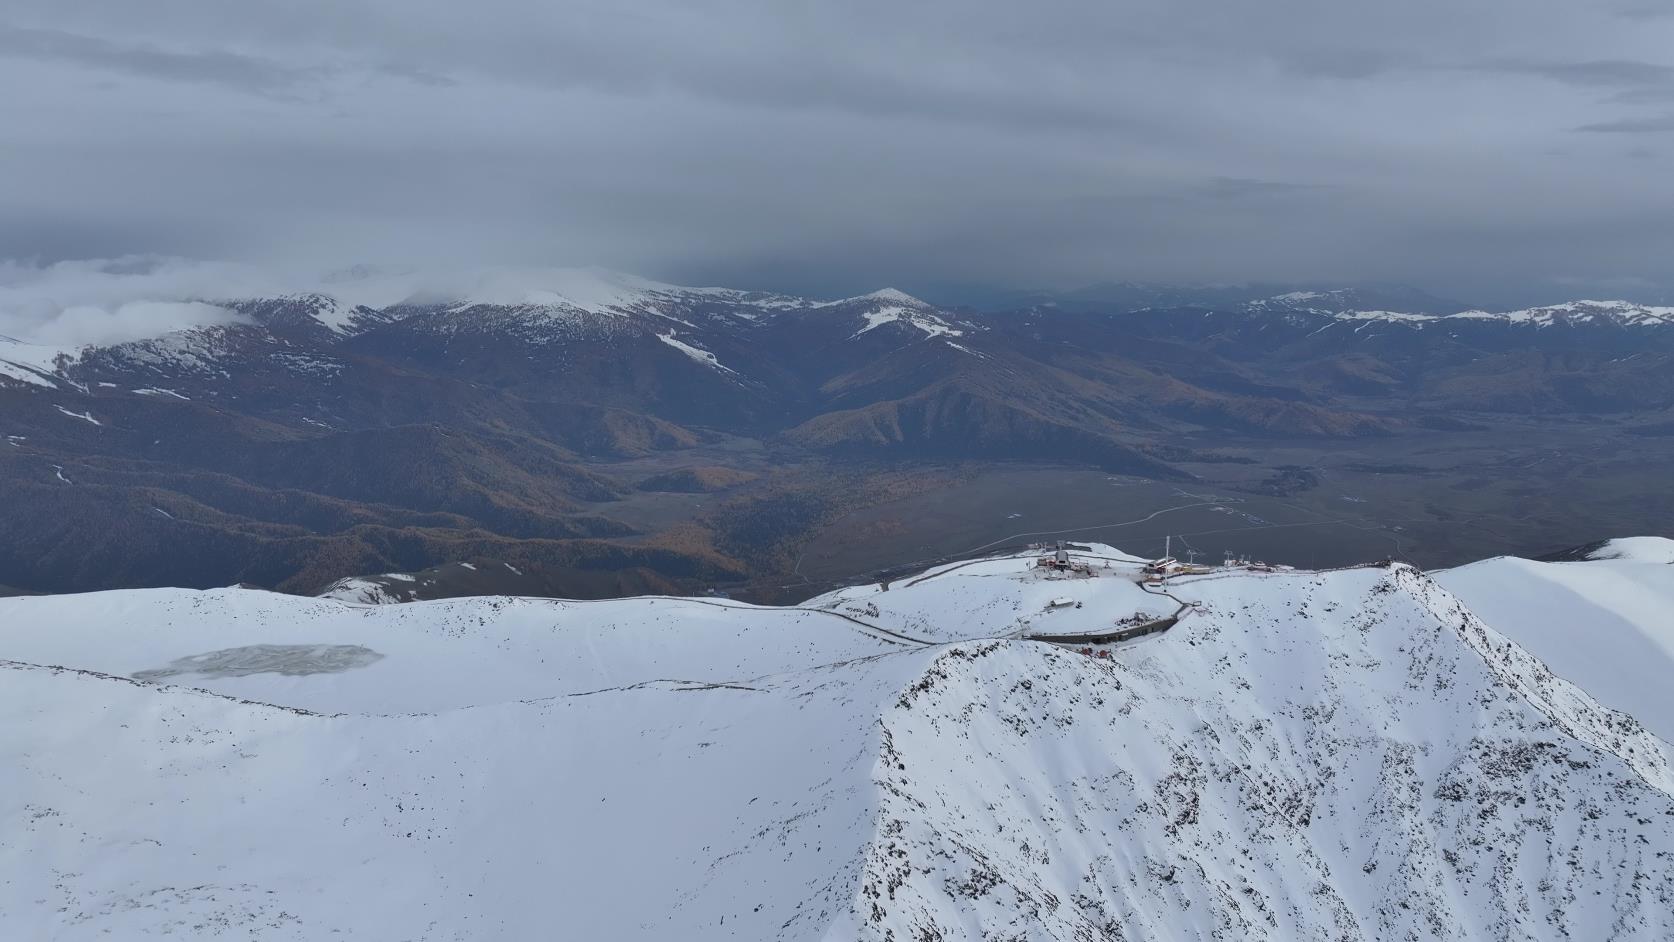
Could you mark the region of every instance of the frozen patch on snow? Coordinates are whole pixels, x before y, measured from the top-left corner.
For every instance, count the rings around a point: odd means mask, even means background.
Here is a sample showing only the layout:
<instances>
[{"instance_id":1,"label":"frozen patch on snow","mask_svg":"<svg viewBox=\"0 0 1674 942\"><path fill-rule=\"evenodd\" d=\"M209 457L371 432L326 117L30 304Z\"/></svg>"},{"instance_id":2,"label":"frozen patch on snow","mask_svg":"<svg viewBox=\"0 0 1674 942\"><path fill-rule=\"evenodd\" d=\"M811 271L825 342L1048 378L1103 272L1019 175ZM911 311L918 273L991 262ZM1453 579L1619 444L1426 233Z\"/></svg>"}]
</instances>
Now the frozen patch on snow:
<instances>
[{"instance_id":1,"label":"frozen patch on snow","mask_svg":"<svg viewBox=\"0 0 1674 942\"><path fill-rule=\"evenodd\" d=\"M189 397L171 389L156 387L147 387L145 388L138 388L131 390L135 394L149 396L169 396L184 401L190 401Z\"/></svg>"},{"instance_id":2,"label":"frozen patch on snow","mask_svg":"<svg viewBox=\"0 0 1674 942\"><path fill-rule=\"evenodd\" d=\"M286 645L258 644L214 651L176 659L166 667L139 671L132 675L135 680L155 682L177 677L194 675L206 678L226 678L268 673L291 676L342 672L368 666L383 658L382 654L360 645L323 644L313 645Z\"/></svg>"}]
</instances>

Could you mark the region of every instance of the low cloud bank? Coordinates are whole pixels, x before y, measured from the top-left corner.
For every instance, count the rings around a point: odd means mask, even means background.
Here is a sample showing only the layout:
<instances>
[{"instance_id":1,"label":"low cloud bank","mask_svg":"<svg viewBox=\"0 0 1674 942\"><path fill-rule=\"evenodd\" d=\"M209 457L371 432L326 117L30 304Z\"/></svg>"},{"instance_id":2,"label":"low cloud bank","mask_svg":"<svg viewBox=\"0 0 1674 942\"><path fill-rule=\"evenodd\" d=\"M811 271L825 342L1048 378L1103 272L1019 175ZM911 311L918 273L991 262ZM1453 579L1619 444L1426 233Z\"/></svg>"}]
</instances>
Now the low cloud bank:
<instances>
[{"instance_id":1,"label":"low cloud bank","mask_svg":"<svg viewBox=\"0 0 1674 942\"><path fill-rule=\"evenodd\" d=\"M275 287L273 280L246 266L144 257L118 259L69 261L42 266L18 261L0 261L0 334L22 342L71 350L90 345L101 346L154 337L181 329L242 322L240 315L216 304L216 300L265 294Z\"/></svg>"},{"instance_id":2,"label":"low cloud bank","mask_svg":"<svg viewBox=\"0 0 1674 942\"><path fill-rule=\"evenodd\" d=\"M628 302L643 292L672 286L598 268L506 267L395 269L359 267L326 273L259 267L241 263L200 261L171 257L135 256L112 259L66 261L44 265L18 261L0 261L0 334L23 342L68 350L124 343L190 328L243 322L245 318L224 306L233 300L313 293L328 295L349 306L382 307L409 300L438 302L468 300L499 304L564 303L597 310Z\"/></svg>"}]
</instances>

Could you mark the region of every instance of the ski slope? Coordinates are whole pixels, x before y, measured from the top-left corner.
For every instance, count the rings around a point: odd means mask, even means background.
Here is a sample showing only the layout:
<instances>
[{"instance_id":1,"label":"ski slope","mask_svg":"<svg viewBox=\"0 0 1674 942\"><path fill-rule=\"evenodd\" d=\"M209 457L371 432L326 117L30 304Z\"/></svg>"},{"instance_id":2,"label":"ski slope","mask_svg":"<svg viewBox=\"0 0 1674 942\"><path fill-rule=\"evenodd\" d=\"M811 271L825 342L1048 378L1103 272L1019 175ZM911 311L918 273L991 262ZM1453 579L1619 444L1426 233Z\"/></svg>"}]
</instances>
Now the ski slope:
<instances>
[{"instance_id":1,"label":"ski slope","mask_svg":"<svg viewBox=\"0 0 1674 942\"><path fill-rule=\"evenodd\" d=\"M1582 678L1551 668L1471 610L1513 604L1470 566L1433 580L1405 566L1316 573L1233 572L1171 580L1166 591L1192 604L1173 628L1094 657L1015 635L1173 611L1174 603L1140 588L1136 559L1099 546L1091 579L1045 577L1025 555L950 566L890 585L848 588L792 609L669 597L579 602L494 597L372 606L243 590L150 590L0 600L0 938L800 940L1230 938L1668 939L1674 932L1674 771L1669 746L1631 716L1603 707ZM1605 631L1655 633L1657 610L1622 605ZM1674 566L1633 562L1646 592L1674 592Z\"/></svg>"}]
</instances>

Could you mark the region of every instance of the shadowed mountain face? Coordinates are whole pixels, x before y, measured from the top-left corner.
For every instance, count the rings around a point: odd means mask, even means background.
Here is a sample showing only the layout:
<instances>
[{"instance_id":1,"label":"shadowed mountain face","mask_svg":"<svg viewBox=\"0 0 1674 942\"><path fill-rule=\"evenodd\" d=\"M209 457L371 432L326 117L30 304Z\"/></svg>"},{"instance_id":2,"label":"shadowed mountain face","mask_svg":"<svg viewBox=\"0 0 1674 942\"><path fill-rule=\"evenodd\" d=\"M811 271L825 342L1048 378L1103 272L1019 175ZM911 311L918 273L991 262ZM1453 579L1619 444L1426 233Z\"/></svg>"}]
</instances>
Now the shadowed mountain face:
<instances>
[{"instance_id":1,"label":"shadowed mountain face","mask_svg":"<svg viewBox=\"0 0 1674 942\"><path fill-rule=\"evenodd\" d=\"M633 281L599 301L540 292L519 303L460 300L359 308L319 294L222 302L245 320L96 350L45 351L0 339L0 480L10 497L0 508L0 585L44 592L159 584L207 586L244 582L308 593L349 574L425 571L457 560L490 559L530 581L496 589L583 595L682 590L788 568L797 536L845 508L903 486L887 474L955 462L1053 461L1160 480L1191 481L1206 435L1347 441L1470 425L1455 414L1650 413L1674 408L1674 322L1666 310L1590 302L1505 314L1466 311L1429 298L1422 311L1370 312L1345 307L1400 296L1306 291L1212 307L1101 310L1090 304L980 314L942 309L893 290L826 304L758 292L678 288Z\"/></svg>"}]
</instances>

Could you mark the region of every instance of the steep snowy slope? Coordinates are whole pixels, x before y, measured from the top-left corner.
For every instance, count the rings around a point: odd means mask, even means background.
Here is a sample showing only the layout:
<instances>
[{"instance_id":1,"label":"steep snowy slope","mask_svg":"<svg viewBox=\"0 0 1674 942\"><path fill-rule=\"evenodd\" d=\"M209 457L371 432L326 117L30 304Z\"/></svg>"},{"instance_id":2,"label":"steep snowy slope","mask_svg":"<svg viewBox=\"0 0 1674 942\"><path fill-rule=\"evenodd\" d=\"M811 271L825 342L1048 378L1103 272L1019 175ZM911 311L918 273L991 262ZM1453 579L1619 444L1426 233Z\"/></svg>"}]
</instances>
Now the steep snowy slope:
<instances>
[{"instance_id":1,"label":"steep snowy slope","mask_svg":"<svg viewBox=\"0 0 1674 942\"><path fill-rule=\"evenodd\" d=\"M1015 639L1022 618L1080 617L1106 624L1173 604L1143 591L1132 557L1094 546L1112 564L1080 579L1044 577L1026 556L995 560L815 600L820 610L759 608L660 598L581 604L495 598L368 607L247 592L131 592L0 601L0 935L7 938L720 939L1667 939L1674 925L1674 773L1668 746L1626 715L1610 712L1479 620L1445 589L1408 567L1293 574L1234 571L1171 579L1165 591L1191 603L1176 627L1090 658L1060 645Z\"/></svg>"},{"instance_id":2,"label":"steep snowy slope","mask_svg":"<svg viewBox=\"0 0 1674 942\"><path fill-rule=\"evenodd\" d=\"M1557 673L1585 688L1606 705L1636 716L1661 737L1674 742L1674 585L1674 540L1645 537L1610 541L1594 551L1592 561L1539 562L1511 557L1491 559L1438 574L1436 580L1457 595L1489 625L1553 667Z\"/></svg>"},{"instance_id":3,"label":"steep snowy slope","mask_svg":"<svg viewBox=\"0 0 1674 942\"><path fill-rule=\"evenodd\" d=\"M0 383L8 382L52 388L58 383L55 377L60 357L74 359L73 355L53 347L29 344L0 334Z\"/></svg>"},{"instance_id":4,"label":"steep snowy slope","mask_svg":"<svg viewBox=\"0 0 1674 942\"><path fill-rule=\"evenodd\" d=\"M1608 714L1481 625L1436 586L1405 569L1325 577L1241 577L1198 582L1206 607L1169 633L1120 653L1111 665L1041 646L992 642L953 649L884 716L890 752L905 768L885 772L885 817L863 881L863 897L878 906L836 937L870 937L886 928L930 938L1657 938L1670 931L1674 872L1665 858L1674 828L1667 747L1622 716Z\"/></svg>"}]
</instances>

